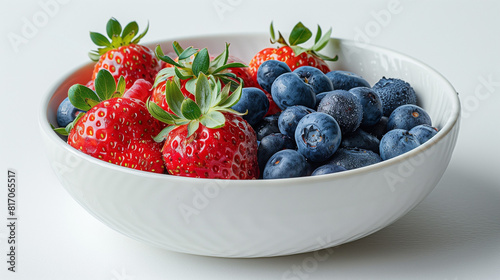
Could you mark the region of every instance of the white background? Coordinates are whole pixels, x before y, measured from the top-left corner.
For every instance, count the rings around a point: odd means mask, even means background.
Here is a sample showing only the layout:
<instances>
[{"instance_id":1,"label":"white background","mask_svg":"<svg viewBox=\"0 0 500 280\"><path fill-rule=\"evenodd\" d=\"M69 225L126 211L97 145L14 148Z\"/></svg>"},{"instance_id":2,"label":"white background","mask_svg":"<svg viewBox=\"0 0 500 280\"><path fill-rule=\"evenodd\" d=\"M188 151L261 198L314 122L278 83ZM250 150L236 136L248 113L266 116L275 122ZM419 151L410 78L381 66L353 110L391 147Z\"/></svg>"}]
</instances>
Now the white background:
<instances>
[{"instance_id":1,"label":"white background","mask_svg":"<svg viewBox=\"0 0 500 280\"><path fill-rule=\"evenodd\" d=\"M499 131L500 109L500 1L399 1L395 0L359 1L246 1L240 0L142 1L140 5L129 1L79 1L73 0L3 1L0 10L0 132L0 279L104 279L108 280L181 279L470 279L500 279L500 167ZM461 96L463 108L461 131L454 155L448 169L434 191L416 208L396 223L366 238L322 252L329 257L311 267L312 254L256 259L228 259L193 256L165 251L141 244L109 229L85 212L64 190L49 167L40 140L37 118L41 99L64 74L88 61L87 52L94 47L88 36L90 30L105 33L105 23L112 15L124 23L136 19L142 28L149 21L150 31L143 41L150 42L172 38L210 34L267 32L271 20L282 30L289 30L299 19L314 30L319 23L325 30L331 25L334 37L360 40L397 50L423 61L443 74L454 86ZM6 181L8 168L16 169L19 177L18 192L18 260L16 273L7 272ZM30 23L37 25L27 33L26 26ZM397 8L384 18L392 4ZM24 40L12 42L13 37ZM49 2L57 4L46 8Z\"/></svg>"}]
</instances>

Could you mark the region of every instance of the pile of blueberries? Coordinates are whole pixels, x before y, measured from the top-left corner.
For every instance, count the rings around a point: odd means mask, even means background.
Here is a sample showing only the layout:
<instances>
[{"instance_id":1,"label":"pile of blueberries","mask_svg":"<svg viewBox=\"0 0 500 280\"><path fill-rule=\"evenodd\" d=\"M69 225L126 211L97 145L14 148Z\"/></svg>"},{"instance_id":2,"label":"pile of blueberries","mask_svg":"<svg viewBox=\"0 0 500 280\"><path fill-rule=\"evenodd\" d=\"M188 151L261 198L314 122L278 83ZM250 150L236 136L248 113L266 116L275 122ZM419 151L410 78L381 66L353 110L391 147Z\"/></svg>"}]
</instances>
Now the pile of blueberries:
<instances>
[{"instance_id":1,"label":"pile of blueberries","mask_svg":"<svg viewBox=\"0 0 500 280\"><path fill-rule=\"evenodd\" d=\"M363 78L355 73L344 71L333 71L325 74L315 67L303 66L293 71L282 61L270 60L263 63L258 70L258 83L263 89L271 94L274 101L282 111L274 115L265 116L270 104L261 88L244 88L241 99L232 109L242 112L249 111L243 117L254 127L259 142L258 160L262 178L267 179L286 178L333 173L362 167L395 157L411 150L425 142L437 133L437 129L432 126L431 119L426 111L417 105L417 98L414 90L410 84L400 79L383 77L373 87Z\"/></svg>"}]
</instances>

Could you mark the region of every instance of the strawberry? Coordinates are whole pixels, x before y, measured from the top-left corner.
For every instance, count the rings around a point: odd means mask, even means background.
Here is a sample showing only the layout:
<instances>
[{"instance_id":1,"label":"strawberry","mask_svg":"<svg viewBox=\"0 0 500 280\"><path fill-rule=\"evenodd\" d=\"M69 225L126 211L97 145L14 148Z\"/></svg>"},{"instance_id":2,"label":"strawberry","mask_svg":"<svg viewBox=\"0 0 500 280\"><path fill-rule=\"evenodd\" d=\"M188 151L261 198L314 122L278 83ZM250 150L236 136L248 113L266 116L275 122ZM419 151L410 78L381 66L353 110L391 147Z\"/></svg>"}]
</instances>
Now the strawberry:
<instances>
[{"instance_id":1,"label":"strawberry","mask_svg":"<svg viewBox=\"0 0 500 280\"><path fill-rule=\"evenodd\" d=\"M221 82L213 77L209 80L203 73L199 73L195 87L194 101L189 98L185 98L175 81L167 80L165 86L168 106L174 112L170 114L150 100L147 105L149 111L154 117L170 125L163 130L154 140L159 141L165 141L162 151L163 158L168 173L173 175L191 177L226 179L259 179L259 170L257 160L257 141L255 131L238 113L230 108L237 103L241 95L242 89L242 84L229 96L231 85L227 85L221 90Z\"/></svg>"},{"instance_id":2,"label":"strawberry","mask_svg":"<svg viewBox=\"0 0 500 280\"><path fill-rule=\"evenodd\" d=\"M133 96L135 95L140 97L144 95L138 87L129 94L129 98L122 97L125 87L125 80L121 77L117 85L111 73L106 70L100 70L95 80L95 91L79 84L74 85L70 88L68 93L71 103L76 107L87 112L81 114L65 128L55 129L60 133L68 136L68 144L86 154L104 161L134 169L158 173L163 173L164 166L161 154L161 144L152 139L162 130L160 123L149 114L144 101ZM138 86L142 85L139 80Z\"/></svg>"},{"instance_id":3,"label":"strawberry","mask_svg":"<svg viewBox=\"0 0 500 280\"><path fill-rule=\"evenodd\" d=\"M183 95L194 100L194 91L197 80L200 73L209 76L209 79L220 80L223 85L231 82L232 91L236 88L241 79L251 81L251 77L246 70L246 66L236 58L229 56L229 44L226 44L225 50L219 55L212 60L206 48L200 50L190 47L183 49L178 42L173 42L173 48L178 56L175 60L169 56L164 54L160 46L156 47L156 54L159 59L169 65L161 70L156 77L151 100L168 112L172 113L167 104L165 97L165 82L168 80L173 80L178 84Z\"/></svg>"},{"instance_id":4,"label":"strawberry","mask_svg":"<svg viewBox=\"0 0 500 280\"><path fill-rule=\"evenodd\" d=\"M279 43L281 46L277 48L265 48L258 52L250 61L248 69L255 84L257 84L257 73L258 69L263 62L269 60L279 60L284 62L289 66L292 71L301 66L313 66L325 73L330 72L330 68L325 61L336 61L338 57L331 58L317 53L321 50L328 44L331 34L331 29L323 36L319 25L315 40L315 44L310 48L305 48L298 45L308 41L312 36L312 32L300 22L293 29L289 37L288 44L282 35L278 30L279 37L275 40L275 34L272 22L270 27L271 39L271 43ZM267 115L271 115L280 111L278 107L272 100L271 94L266 92L266 94L270 100L270 108Z\"/></svg>"},{"instance_id":5,"label":"strawberry","mask_svg":"<svg viewBox=\"0 0 500 280\"><path fill-rule=\"evenodd\" d=\"M136 37L139 30L136 22L132 22L126 25L123 29L117 19L111 18L107 24L107 34L109 38L99 33L94 32L90 32L91 39L99 48L95 51L90 51L89 56L92 60L97 62L93 70L92 81L96 78L97 73L102 69L109 70L117 82L120 76L123 76L126 82L126 89L130 88L137 79L141 78L153 84L156 75L161 68L161 65L152 50L142 45L138 44L140 39L144 37L148 30L148 28Z\"/></svg>"}]
</instances>

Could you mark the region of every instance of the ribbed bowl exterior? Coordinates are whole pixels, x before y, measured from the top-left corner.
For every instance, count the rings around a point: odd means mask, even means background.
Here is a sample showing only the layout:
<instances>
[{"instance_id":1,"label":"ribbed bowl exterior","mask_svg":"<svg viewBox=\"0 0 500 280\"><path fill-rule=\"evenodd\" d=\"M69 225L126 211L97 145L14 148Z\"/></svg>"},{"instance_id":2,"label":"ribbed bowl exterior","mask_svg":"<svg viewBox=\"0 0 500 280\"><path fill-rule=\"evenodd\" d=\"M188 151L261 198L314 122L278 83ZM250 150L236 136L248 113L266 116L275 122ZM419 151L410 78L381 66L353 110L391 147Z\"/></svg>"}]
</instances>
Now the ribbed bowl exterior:
<instances>
[{"instance_id":1,"label":"ribbed bowl exterior","mask_svg":"<svg viewBox=\"0 0 500 280\"><path fill-rule=\"evenodd\" d=\"M452 86L437 72L416 60L392 51L351 41L332 39L330 54L339 54L339 60L331 68L352 71L363 76L372 84L383 76L400 78L410 82L417 92L419 104L428 111L440 132L425 144L406 154L372 166L330 175L289 179L244 181L193 179L137 171L99 161L72 148L51 130L49 122L55 124L55 111L59 102L66 96L68 87L77 82L85 83L92 71L90 64L81 67L57 84L42 105L40 125L49 161L62 185L83 208L109 227L134 239L159 247L174 251L207 256L230 257L258 257L286 255L307 252L330 247L361 238L390 224L406 214L428 195L439 181L448 165L458 136L460 108L458 97ZM230 42L232 54L247 61L260 49L268 45L265 35L228 35L216 37L189 38L178 40L185 46L206 47L216 55L222 50L225 41ZM159 42L168 52L171 42Z\"/></svg>"}]
</instances>

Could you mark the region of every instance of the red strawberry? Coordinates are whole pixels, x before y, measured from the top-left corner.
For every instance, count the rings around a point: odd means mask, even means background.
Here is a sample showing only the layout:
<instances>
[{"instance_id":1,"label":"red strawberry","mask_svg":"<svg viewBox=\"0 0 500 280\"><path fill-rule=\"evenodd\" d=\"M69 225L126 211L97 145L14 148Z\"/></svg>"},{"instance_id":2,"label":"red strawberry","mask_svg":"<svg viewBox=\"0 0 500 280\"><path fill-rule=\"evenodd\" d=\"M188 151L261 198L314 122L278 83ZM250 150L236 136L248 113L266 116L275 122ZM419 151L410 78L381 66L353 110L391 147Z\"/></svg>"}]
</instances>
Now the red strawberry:
<instances>
[{"instance_id":1,"label":"red strawberry","mask_svg":"<svg viewBox=\"0 0 500 280\"><path fill-rule=\"evenodd\" d=\"M123 76L126 82L126 89L130 88L136 80L141 78L153 84L156 75L161 68L161 66L153 51L146 47L138 44L140 40L147 32L148 28L141 34L136 37L138 30L138 26L136 22L129 23L123 30L119 22L112 17L107 24L107 34L109 39L99 33L93 32L89 33L92 40L99 48L95 51L90 52L89 55L92 60L97 62L93 70L92 80L94 80L99 70L104 69L109 70L117 82L119 77Z\"/></svg>"},{"instance_id":2,"label":"red strawberry","mask_svg":"<svg viewBox=\"0 0 500 280\"><path fill-rule=\"evenodd\" d=\"M82 85L73 85L69 90L69 98L72 104L86 113L82 113L71 123L65 128L55 129L59 133L68 135L68 144L77 149L89 155L104 161L130 168L158 173L163 173L164 166L161 154L161 145L152 139L161 131L162 127L160 123L150 115L143 101L132 96L133 91L128 98L121 97L125 88L125 82L123 78L119 79L117 86L112 75L106 70L101 70L95 80L96 92Z\"/></svg>"},{"instance_id":3,"label":"red strawberry","mask_svg":"<svg viewBox=\"0 0 500 280\"><path fill-rule=\"evenodd\" d=\"M123 95L124 98L133 98L138 99L144 102L146 102L149 97L150 97L151 93L152 84L149 82L143 79L137 79L131 87L127 90L125 92Z\"/></svg>"},{"instance_id":4,"label":"red strawberry","mask_svg":"<svg viewBox=\"0 0 500 280\"><path fill-rule=\"evenodd\" d=\"M162 151L167 171L173 175L191 177L229 179L254 179L259 178L259 170L257 160L257 142L256 135L252 127L235 111L230 109L241 97L242 84L229 96L229 84L221 90L220 83L210 81L202 72L198 77L195 89L195 101L184 97L176 83L167 79L165 84L166 94L171 97L166 100L173 114L166 112L153 102L147 104L148 109L153 116L169 125L154 139L158 141L166 140Z\"/></svg>"},{"instance_id":5,"label":"red strawberry","mask_svg":"<svg viewBox=\"0 0 500 280\"><path fill-rule=\"evenodd\" d=\"M187 137L188 131L187 125L183 125L178 127L169 133L163 148L163 157L169 174L191 177L230 179L255 179L259 176L257 166L255 164L257 148L257 142L255 133L250 125L238 115L230 113L224 113L225 120L224 127L213 129L201 125L191 136Z\"/></svg>"},{"instance_id":6,"label":"red strawberry","mask_svg":"<svg viewBox=\"0 0 500 280\"><path fill-rule=\"evenodd\" d=\"M250 72L248 67L232 67L234 68L229 68L223 71L225 73L232 73L243 80L244 83L244 87L257 87L258 85L259 84L255 83ZM244 64L242 60L240 60L240 59L230 55L227 62L230 63L239 63Z\"/></svg>"},{"instance_id":7,"label":"red strawberry","mask_svg":"<svg viewBox=\"0 0 500 280\"><path fill-rule=\"evenodd\" d=\"M313 66L325 73L330 72L330 68L325 61L336 61L338 57L330 58L317 53L327 45L331 35L331 28L323 37L319 25L315 39L315 43L311 48L307 49L299 46L309 40L312 36L312 32L300 22L293 28L289 38L288 44L279 31L279 36L277 40L275 39L274 28L272 22L270 27L271 33L271 42L283 45L278 48L266 48L258 52L250 61L248 69L252 77L253 81L257 84L257 73L258 69L263 62L269 60L277 60L285 62L289 66L292 71L301 66ZM272 101L267 115L271 115L278 112L279 108ZM269 98L271 93L267 93Z\"/></svg>"}]
</instances>

